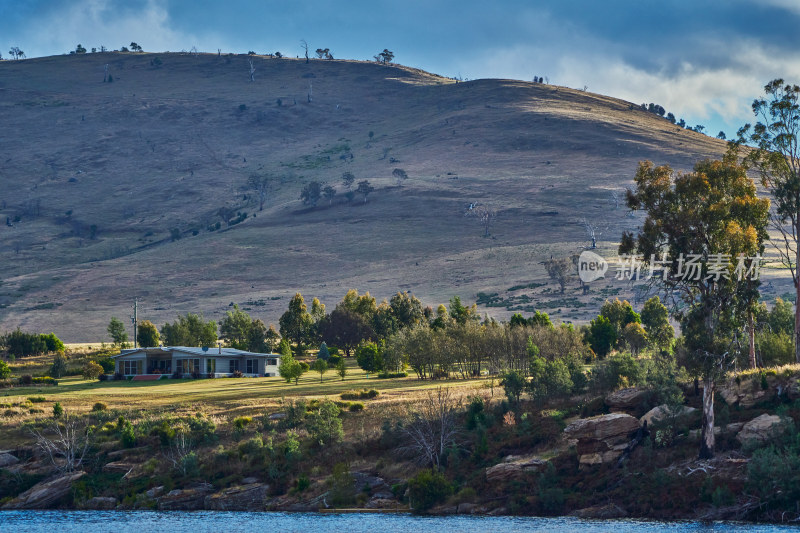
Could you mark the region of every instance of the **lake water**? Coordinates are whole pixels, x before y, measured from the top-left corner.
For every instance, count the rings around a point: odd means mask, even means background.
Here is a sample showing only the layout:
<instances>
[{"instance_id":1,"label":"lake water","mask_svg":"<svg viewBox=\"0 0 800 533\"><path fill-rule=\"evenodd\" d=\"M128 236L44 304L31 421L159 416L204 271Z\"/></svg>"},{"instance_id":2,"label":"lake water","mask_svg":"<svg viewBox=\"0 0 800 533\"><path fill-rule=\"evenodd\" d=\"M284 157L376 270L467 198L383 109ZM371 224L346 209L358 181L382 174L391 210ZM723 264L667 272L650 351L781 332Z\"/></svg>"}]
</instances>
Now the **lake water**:
<instances>
[{"instance_id":1,"label":"lake water","mask_svg":"<svg viewBox=\"0 0 800 533\"><path fill-rule=\"evenodd\" d=\"M180 532L203 533L251 533L263 531L286 533L413 533L455 531L459 533L512 533L531 532L554 533L579 531L583 533L684 532L753 532L758 533L800 531L800 526L762 525L731 523L664 522L633 520L583 520L571 518L481 517L450 516L446 517L418 517L401 514L337 514L215 512L79 511L0 511L0 533L146 533L150 532L167 533Z\"/></svg>"}]
</instances>

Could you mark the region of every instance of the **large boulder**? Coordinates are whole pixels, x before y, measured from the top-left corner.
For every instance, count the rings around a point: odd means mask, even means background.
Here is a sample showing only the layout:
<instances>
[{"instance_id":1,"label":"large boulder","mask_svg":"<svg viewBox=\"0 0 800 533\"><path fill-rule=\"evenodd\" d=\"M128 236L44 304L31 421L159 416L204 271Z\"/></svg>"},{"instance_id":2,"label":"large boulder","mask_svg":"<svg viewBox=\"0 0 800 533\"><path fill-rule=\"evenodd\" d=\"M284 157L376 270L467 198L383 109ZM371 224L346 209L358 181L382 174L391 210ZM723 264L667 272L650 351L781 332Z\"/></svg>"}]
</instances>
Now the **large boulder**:
<instances>
[{"instance_id":1,"label":"large boulder","mask_svg":"<svg viewBox=\"0 0 800 533\"><path fill-rule=\"evenodd\" d=\"M577 440L576 444L580 465L602 464L617 460L630 443L631 439L641 427L638 420L634 417L623 413L614 413L573 421L564 431L567 438Z\"/></svg>"},{"instance_id":2,"label":"large boulder","mask_svg":"<svg viewBox=\"0 0 800 533\"><path fill-rule=\"evenodd\" d=\"M267 493L269 486L261 483L253 483L253 484L231 487L205 497L205 509L211 510L228 511L264 511Z\"/></svg>"},{"instance_id":3,"label":"large boulder","mask_svg":"<svg viewBox=\"0 0 800 533\"><path fill-rule=\"evenodd\" d=\"M667 419L672 416L679 417L683 417L691 414L697 411L697 409L686 406L682 406L675 412L671 412L670 407L665 404L662 404L652 409L640 418L640 423L642 424L647 423L649 427L654 423L660 422Z\"/></svg>"},{"instance_id":4,"label":"large boulder","mask_svg":"<svg viewBox=\"0 0 800 533\"><path fill-rule=\"evenodd\" d=\"M541 471L546 465L548 461L539 458L535 456L507 456L502 462L486 469L486 478L489 483L500 483L523 478L527 474Z\"/></svg>"},{"instance_id":5,"label":"large boulder","mask_svg":"<svg viewBox=\"0 0 800 533\"><path fill-rule=\"evenodd\" d=\"M9 502L4 505L1 509L47 509L53 507L63 498L68 494L72 486L72 483L86 474L84 471L77 471L66 474L38 483Z\"/></svg>"},{"instance_id":6,"label":"large boulder","mask_svg":"<svg viewBox=\"0 0 800 533\"><path fill-rule=\"evenodd\" d=\"M204 509L205 501L206 496L214 489L209 485L202 485L197 487L180 490L180 489L173 490L158 499L158 510L166 511L171 510L200 510Z\"/></svg>"},{"instance_id":7,"label":"large boulder","mask_svg":"<svg viewBox=\"0 0 800 533\"><path fill-rule=\"evenodd\" d=\"M651 395L651 391L634 387L630 387L611 393L606 397L605 402L611 412L637 413L641 414L645 409L644 405Z\"/></svg>"},{"instance_id":8,"label":"large boulder","mask_svg":"<svg viewBox=\"0 0 800 533\"><path fill-rule=\"evenodd\" d=\"M84 503L83 508L90 510L112 510L116 508L117 502L116 498L112 497L93 497Z\"/></svg>"},{"instance_id":9,"label":"large boulder","mask_svg":"<svg viewBox=\"0 0 800 533\"><path fill-rule=\"evenodd\" d=\"M19 459L13 455L9 453L5 452L0 452L0 468L5 468L19 463Z\"/></svg>"},{"instance_id":10,"label":"large boulder","mask_svg":"<svg viewBox=\"0 0 800 533\"><path fill-rule=\"evenodd\" d=\"M628 516L628 514L624 509L613 503L610 503L605 505L595 506L577 510L570 513L570 516L586 519L611 519L624 518Z\"/></svg>"},{"instance_id":11,"label":"large boulder","mask_svg":"<svg viewBox=\"0 0 800 533\"><path fill-rule=\"evenodd\" d=\"M762 414L745 424L736 436L737 440L743 445L766 444L787 429L785 421L776 415Z\"/></svg>"}]
</instances>

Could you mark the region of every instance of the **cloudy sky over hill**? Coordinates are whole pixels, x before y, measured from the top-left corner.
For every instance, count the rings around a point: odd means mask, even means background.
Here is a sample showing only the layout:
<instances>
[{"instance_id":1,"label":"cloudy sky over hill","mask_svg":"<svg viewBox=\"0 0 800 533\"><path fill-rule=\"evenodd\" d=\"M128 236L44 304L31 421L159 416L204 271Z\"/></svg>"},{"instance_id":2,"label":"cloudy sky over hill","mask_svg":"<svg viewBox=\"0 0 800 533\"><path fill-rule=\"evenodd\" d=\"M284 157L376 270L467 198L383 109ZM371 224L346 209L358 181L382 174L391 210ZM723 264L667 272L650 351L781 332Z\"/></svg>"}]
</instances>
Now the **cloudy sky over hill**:
<instances>
[{"instance_id":1,"label":"cloudy sky over hill","mask_svg":"<svg viewBox=\"0 0 800 533\"><path fill-rule=\"evenodd\" d=\"M800 0L737 0L717 1L689 0L631 1L609 0L501 0L493 1L413 0L397 1L369 0L287 2L230 0L225 1L167 0L158 1L84 0L75 3L59 0L0 1L0 50L7 59L10 46L18 46L30 57L66 53L77 45L118 49L134 40L147 51L182 51L196 47L202 51L281 53L288 56L301 55L300 39L306 39L312 49L329 47L337 59L369 59L385 47L396 53L396 61L447 76L471 79L493 77L529 80L543 75L552 83L610 95L637 102L656 102L691 124L704 124L711 135L722 129L730 136L744 122L752 120L749 104L766 82L778 76L800 84Z\"/></svg>"}]
</instances>

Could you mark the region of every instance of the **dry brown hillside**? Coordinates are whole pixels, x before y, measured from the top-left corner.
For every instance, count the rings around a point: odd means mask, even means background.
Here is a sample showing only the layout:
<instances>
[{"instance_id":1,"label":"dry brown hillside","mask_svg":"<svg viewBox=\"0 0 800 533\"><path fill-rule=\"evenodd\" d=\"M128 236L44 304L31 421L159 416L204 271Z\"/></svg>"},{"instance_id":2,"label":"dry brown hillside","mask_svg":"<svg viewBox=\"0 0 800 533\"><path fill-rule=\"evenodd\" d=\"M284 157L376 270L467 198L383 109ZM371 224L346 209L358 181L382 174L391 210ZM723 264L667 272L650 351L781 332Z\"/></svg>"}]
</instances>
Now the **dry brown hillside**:
<instances>
[{"instance_id":1,"label":"dry brown hillside","mask_svg":"<svg viewBox=\"0 0 800 533\"><path fill-rule=\"evenodd\" d=\"M296 290L320 298L331 308L351 286L383 299L400 290L411 290L427 304L445 302L455 294L473 302L479 293L496 293L502 307L482 308L500 319L517 309L540 308L563 320L583 320L607 295L627 294L625 286L599 282L585 298L572 285L562 297L547 279L540 261L554 255L573 253L589 243L580 221L584 217L602 227L601 249L610 255L622 230L638 224L610 196L631 183L638 160L649 159L688 170L697 159L721 155L725 143L676 126L625 101L561 87L510 80L479 80L461 83L409 68L364 62L254 58L255 81L250 82L247 56L106 53L0 62L0 120L2 135L0 167L0 307L0 329L52 330L70 342L103 338L110 315L127 318L134 296L142 303L140 316L160 324L190 310L218 319L233 301L269 322L275 322ZM298 200L303 185L313 180L334 185L338 195L311 208ZM341 177L345 171L370 181L376 191L348 203ZM275 184L262 211L246 180L253 174L274 176ZM478 221L465 215L470 202L492 207L498 215L487 239ZM244 222L212 232L221 207L249 214ZM402 184L391 174L396 167L408 172ZM105 64L114 82L103 83Z\"/></svg>"}]
</instances>

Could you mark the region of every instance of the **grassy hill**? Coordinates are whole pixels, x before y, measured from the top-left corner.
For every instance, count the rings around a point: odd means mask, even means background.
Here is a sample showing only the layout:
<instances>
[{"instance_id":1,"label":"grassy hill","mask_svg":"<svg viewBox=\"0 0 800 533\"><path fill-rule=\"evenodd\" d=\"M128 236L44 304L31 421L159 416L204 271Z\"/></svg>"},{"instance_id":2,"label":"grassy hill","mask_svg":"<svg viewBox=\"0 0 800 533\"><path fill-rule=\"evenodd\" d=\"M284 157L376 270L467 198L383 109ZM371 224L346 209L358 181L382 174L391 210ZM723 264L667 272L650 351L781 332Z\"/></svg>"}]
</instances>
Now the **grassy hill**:
<instances>
[{"instance_id":1,"label":"grassy hill","mask_svg":"<svg viewBox=\"0 0 800 533\"><path fill-rule=\"evenodd\" d=\"M611 197L631 184L638 160L649 159L688 170L697 159L721 155L724 142L680 128L630 102L568 88L510 80L478 80L462 83L410 68L352 61L300 60L254 56L255 81L249 81L248 56L106 53L0 62L0 120L5 134L0 157L0 215L14 225L0 224L0 329L51 330L71 342L103 338L109 317L126 317L135 296L142 304L140 316L160 324L190 310L217 319L234 301L268 322L275 322L296 290L333 306L350 287L384 298L401 289L413 292L427 304L445 302L454 295L495 305L481 309L501 319L518 310L542 309L562 320L584 320L607 296L630 294L630 288L614 280L595 282L585 297L573 283L563 296L547 279L541 260L574 253L588 244L583 217L600 228L600 251L611 256L622 231L638 225ZM313 180L336 186L337 196L310 208L298 200L303 186ZM348 202L341 176L346 171L376 187L365 203L360 195ZM275 179L262 212L246 180L252 175L271 175ZM498 212L487 239L478 220L464 215L475 202ZM249 214L243 222L228 227L218 214L222 207ZM396 167L408 172L402 184L391 174ZM105 64L114 82L103 83Z\"/></svg>"}]
</instances>

